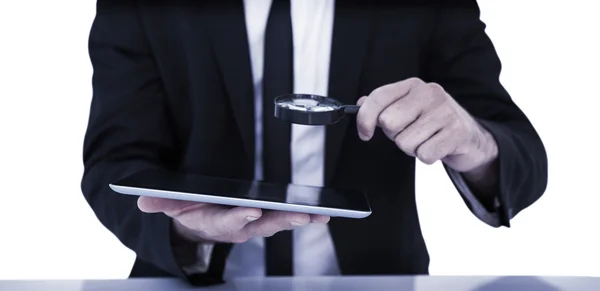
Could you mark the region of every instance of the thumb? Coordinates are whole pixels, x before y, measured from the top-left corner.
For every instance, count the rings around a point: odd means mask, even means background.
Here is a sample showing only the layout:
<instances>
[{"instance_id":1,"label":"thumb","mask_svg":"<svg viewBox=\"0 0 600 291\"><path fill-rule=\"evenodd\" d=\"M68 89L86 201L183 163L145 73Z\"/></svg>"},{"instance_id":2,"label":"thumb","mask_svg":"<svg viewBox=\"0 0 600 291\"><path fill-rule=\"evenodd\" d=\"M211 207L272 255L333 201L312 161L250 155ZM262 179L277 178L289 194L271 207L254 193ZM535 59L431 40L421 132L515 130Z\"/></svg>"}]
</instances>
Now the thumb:
<instances>
[{"instance_id":1,"label":"thumb","mask_svg":"<svg viewBox=\"0 0 600 291\"><path fill-rule=\"evenodd\" d=\"M360 106L364 103L367 97L368 96L364 96L362 97L357 101L357 105Z\"/></svg>"}]
</instances>

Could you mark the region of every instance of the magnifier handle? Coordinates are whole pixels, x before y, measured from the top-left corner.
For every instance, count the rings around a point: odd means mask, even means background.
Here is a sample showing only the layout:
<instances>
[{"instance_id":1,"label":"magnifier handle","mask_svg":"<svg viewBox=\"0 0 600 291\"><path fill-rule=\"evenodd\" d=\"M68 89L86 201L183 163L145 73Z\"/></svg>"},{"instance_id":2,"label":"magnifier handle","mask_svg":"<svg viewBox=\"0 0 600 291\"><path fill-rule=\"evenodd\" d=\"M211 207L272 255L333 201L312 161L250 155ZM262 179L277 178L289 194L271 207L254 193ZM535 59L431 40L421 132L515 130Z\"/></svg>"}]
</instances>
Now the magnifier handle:
<instances>
[{"instance_id":1,"label":"magnifier handle","mask_svg":"<svg viewBox=\"0 0 600 291\"><path fill-rule=\"evenodd\" d=\"M344 106L344 112L347 114L355 114L359 111L360 107L359 105L348 105Z\"/></svg>"}]
</instances>

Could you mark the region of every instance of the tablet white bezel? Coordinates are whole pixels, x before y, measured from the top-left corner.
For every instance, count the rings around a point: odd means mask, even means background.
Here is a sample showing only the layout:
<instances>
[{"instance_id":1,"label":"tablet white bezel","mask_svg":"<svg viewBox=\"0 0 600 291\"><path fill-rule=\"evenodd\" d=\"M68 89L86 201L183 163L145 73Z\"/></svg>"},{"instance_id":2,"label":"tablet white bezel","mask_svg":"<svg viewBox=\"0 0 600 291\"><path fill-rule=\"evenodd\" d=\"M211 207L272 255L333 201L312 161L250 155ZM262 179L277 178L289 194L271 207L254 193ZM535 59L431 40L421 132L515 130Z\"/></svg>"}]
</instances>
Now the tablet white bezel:
<instances>
[{"instance_id":1,"label":"tablet white bezel","mask_svg":"<svg viewBox=\"0 0 600 291\"><path fill-rule=\"evenodd\" d=\"M373 211L362 211L314 206L257 200L210 195L162 190L109 184L110 188L117 193L138 196L146 196L160 198L198 202L232 206L256 208L281 211L306 213L311 214L324 215L332 217L339 217L359 219L368 217Z\"/></svg>"}]
</instances>

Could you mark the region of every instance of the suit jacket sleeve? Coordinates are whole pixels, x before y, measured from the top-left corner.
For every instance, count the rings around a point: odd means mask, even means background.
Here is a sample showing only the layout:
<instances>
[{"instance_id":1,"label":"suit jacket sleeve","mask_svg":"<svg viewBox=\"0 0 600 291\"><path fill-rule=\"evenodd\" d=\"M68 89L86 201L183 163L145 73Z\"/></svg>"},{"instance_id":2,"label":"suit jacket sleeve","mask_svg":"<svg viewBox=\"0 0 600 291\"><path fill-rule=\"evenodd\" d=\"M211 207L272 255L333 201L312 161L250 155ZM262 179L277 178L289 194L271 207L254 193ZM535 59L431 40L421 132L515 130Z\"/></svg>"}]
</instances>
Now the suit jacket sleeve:
<instances>
[{"instance_id":1,"label":"suit jacket sleeve","mask_svg":"<svg viewBox=\"0 0 600 291\"><path fill-rule=\"evenodd\" d=\"M500 82L501 63L491 41L485 32L485 25L480 19L480 10L475 0L447 1L438 7L435 29L432 35L427 59L428 81L439 83L452 96L493 135L499 147L499 183L497 207L489 210L499 217L499 225L510 226L510 220L521 211L539 199L545 190L547 183L547 157L543 143L529 120L513 101ZM464 191L458 178L452 179L471 210L476 213L472 199L467 199L470 195ZM456 177L455 173L450 173L451 178Z\"/></svg>"},{"instance_id":2,"label":"suit jacket sleeve","mask_svg":"<svg viewBox=\"0 0 600 291\"><path fill-rule=\"evenodd\" d=\"M171 228L172 220L164 214L147 214L138 210L136 197L117 194L108 187L109 183L134 173L148 169L176 169L180 147L170 125L166 95L162 88L160 76L139 23L136 8L127 1L98 1L96 15L90 32L89 51L93 69L93 93L88 126L84 143L84 172L82 180L82 192L98 218L123 244L135 252L138 259L153 265L174 276L189 279L192 284L208 284L220 281L223 259L211 264L207 271L193 276L187 275L180 263L184 257L197 258L198 246L176 240ZM227 246L217 245L213 255L222 249L226 254Z\"/></svg>"}]
</instances>

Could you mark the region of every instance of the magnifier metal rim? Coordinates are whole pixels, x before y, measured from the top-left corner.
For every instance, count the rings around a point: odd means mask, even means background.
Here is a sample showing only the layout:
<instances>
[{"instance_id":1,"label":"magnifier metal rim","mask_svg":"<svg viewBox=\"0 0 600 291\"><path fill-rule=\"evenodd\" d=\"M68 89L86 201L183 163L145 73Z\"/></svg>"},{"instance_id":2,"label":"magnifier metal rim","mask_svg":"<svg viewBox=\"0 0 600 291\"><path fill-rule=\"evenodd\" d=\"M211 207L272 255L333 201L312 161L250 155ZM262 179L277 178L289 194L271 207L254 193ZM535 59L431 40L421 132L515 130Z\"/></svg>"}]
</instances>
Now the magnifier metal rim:
<instances>
[{"instance_id":1,"label":"magnifier metal rim","mask_svg":"<svg viewBox=\"0 0 600 291\"><path fill-rule=\"evenodd\" d=\"M344 115L343 104L336 100L331 98L312 94L286 94L278 96L274 100L274 113L275 117L285 121L297 124L312 125L324 125L333 124L339 121ZM335 109L328 111L304 111L294 110L279 105L281 103L288 100L292 101L294 99L312 99L335 107Z\"/></svg>"}]
</instances>

